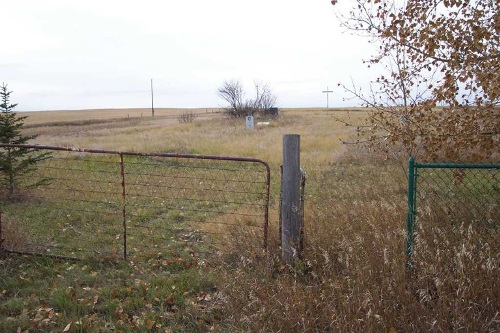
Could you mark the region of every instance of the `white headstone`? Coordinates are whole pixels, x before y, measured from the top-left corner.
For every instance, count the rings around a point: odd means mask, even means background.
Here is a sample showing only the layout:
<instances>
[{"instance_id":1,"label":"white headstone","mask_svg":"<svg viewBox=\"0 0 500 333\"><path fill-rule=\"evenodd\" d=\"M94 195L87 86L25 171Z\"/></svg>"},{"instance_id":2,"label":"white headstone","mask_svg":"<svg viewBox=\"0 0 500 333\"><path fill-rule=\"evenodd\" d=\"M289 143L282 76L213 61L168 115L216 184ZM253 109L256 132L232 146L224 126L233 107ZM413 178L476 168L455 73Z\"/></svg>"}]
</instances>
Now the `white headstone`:
<instances>
[{"instance_id":1,"label":"white headstone","mask_svg":"<svg viewBox=\"0 0 500 333\"><path fill-rule=\"evenodd\" d=\"M253 129L254 127L254 117L252 116L246 116L246 128L249 129Z\"/></svg>"}]
</instances>

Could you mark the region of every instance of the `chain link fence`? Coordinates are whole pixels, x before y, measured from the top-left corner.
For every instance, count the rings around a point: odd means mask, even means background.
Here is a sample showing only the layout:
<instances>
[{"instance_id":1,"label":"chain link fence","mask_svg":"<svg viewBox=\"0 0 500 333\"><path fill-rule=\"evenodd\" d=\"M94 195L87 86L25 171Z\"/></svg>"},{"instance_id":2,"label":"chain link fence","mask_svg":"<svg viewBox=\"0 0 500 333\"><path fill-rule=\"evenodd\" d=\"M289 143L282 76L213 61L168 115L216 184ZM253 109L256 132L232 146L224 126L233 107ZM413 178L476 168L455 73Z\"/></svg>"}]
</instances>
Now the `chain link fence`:
<instances>
[{"instance_id":1,"label":"chain link fence","mask_svg":"<svg viewBox=\"0 0 500 333\"><path fill-rule=\"evenodd\" d=\"M416 163L412 157L409 162L409 183L406 251L408 255L412 255L416 238L422 229L442 230L446 228L459 231L462 235L464 230L473 228L476 233L482 235L482 239L497 240L500 230L500 164L476 165L452 164L426 164ZM450 242L450 235L442 237L443 243ZM494 253L498 256L500 248L493 248Z\"/></svg>"},{"instance_id":2,"label":"chain link fence","mask_svg":"<svg viewBox=\"0 0 500 333\"><path fill-rule=\"evenodd\" d=\"M16 176L14 194L9 196L5 186L0 187L0 238L4 249L11 252L40 254L72 258L105 257L130 258L168 255L185 249L200 252L223 248L244 239L246 244L261 249L267 245L270 174L268 165L262 160L216 156L136 153L41 146L0 145L0 149L22 149L51 152L51 157L38 164L33 172Z\"/></svg>"}]
</instances>

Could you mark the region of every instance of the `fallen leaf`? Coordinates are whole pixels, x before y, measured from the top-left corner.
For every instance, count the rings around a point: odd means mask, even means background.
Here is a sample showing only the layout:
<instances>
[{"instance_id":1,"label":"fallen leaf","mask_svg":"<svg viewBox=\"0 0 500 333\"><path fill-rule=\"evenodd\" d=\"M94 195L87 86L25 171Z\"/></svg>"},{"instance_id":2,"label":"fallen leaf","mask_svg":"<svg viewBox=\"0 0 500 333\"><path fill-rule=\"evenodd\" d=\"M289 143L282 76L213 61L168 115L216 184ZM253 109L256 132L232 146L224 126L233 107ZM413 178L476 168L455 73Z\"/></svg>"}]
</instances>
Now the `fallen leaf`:
<instances>
[{"instance_id":1,"label":"fallen leaf","mask_svg":"<svg viewBox=\"0 0 500 333\"><path fill-rule=\"evenodd\" d=\"M146 326L148 329L152 329L155 323L156 322L150 319L147 319L146 322Z\"/></svg>"},{"instance_id":2,"label":"fallen leaf","mask_svg":"<svg viewBox=\"0 0 500 333\"><path fill-rule=\"evenodd\" d=\"M66 325L66 326L63 330L63 332L70 332L68 331L72 328L71 327L72 322L70 322L70 323Z\"/></svg>"}]
</instances>

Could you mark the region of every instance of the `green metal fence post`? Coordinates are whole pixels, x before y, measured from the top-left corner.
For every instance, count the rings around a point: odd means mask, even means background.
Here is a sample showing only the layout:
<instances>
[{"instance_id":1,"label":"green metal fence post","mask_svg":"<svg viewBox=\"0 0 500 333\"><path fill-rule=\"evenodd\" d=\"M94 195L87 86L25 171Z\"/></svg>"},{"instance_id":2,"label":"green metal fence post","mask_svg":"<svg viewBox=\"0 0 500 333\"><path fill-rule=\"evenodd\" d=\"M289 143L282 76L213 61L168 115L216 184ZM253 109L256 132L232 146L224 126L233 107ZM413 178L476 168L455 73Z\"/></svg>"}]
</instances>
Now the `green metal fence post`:
<instances>
[{"instance_id":1,"label":"green metal fence post","mask_svg":"<svg viewBox=\"0 0 500 333\"><path fill-rule=\"evenodd\" d=\"M408 257L410 257L412 253L412 244L414 236L415 208L416 182L416 178L415 161L413 156L410 157L408 167L409 165L408 190L408 206L407 227L406 250Z\"/></svg>"}]
</instances>

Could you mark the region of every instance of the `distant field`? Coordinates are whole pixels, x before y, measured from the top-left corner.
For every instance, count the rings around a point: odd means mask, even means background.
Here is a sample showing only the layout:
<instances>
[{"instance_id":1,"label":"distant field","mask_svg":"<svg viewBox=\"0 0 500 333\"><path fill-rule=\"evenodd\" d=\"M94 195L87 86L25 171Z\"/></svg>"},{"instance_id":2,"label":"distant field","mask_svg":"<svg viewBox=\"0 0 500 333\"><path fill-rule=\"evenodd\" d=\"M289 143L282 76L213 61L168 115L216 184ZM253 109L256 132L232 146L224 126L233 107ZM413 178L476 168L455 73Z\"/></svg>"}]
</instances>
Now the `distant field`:
<instances>
[{"instance_id":1,"label":"distant field","mask_svg":"<svg viewBox=\"0 0 500 333\"><path fill-rule=\"evenodd\" d=\"M77 123L97 121L101 120L103 121L120 119L139 118L147 119L152 117L152 112L150 108L132 108L128 109L100 109L78 110L33 111L29 112L21 112L20 115L28 117L24 123L29 127L43 124L72 123ZM185 113L193 113L201 116L220 113L224 110L217 108L158 108L154 110L156 118L168 118L177 117ZM282 112L288 113L317 112L326 112L325 108L302 108L300 109L282 109ZM364 108L331 108L327 112L364 111Z\"/></svg>"},{"instance_id":2,"label":"distant field","mask_svg":"<svg viewBox=\"0 0 500 333\"><path fill-rule=\"evenodd\" d=\"M342 144L356 140L356 129L345 122L361 126L366 119L365 109L283 109L280 119L264 119L269 125L257 125L254 130L246 130L244 119L230 119L213 109L157 109L153 119L149 109L57 111L27 113L25 134L38 134L35 144L141 152L173 152L258 158L268 162L271 168L269 252L248 251L249 239L234 239L227 255L201 247L176 246L147 260L70 262L40 257L0 255L0 332L7 332L199 332L500 332L500 240L498 229L485 229L468 221L451 221L448 216L437 216L423 205L420 213L435 217L429 225L419 225L413 266L408 266L405 251L408 179L404 160L397 162L389 156L355 144ZM289 267L281 261L278 226L283 134L301 134L301 163L306 175L304 220L305 254ZM9 212L2 216L5 238L10 235L22 245L24 235L45 233L54 238L68 235L63 244L70 244L76 240L90 248L95 247L96 235L72 238L80 229L64 231L65 225L57 225L50 209L30 210L21 201L9 203L11 209L30 216L24 226L9 218ZM180 221L185 217L174 210L154 221L152 212L142 207L133 212L146 222ZM75 193L89 185L82 170L77 180L66 182ZM100 217L93 202L82 202L90 212L81 219ZM176 117L187 112L197 113L193 123L180 123ZM63 217L76 224L77 201ZM94 162L80 158L84 170L99 170ZM198 168L191 176L199 186L204 183ZM88 224L88 233L94 232L101 224ZM186 187L181 174L174 174L181 187ZM61 178L67 178L61 168L53 167ZM112 229L111 235L114 242L122 240ZM151 169L160 174L161 166L151 165ZM106 197L106 208L113 203L112 197ZM139 193L137 200L147 198L148 193ZM120 192L113 198L119 203L122 197ZM172 235L165 233L165 246ZM213 214L211 222L222 217ZM150 177L144 184L155 183ZM99 177L106 177L104 170Z\"/></svg>"},{"instance_id":3,"label":"distant field","mask_svg":"<svg viewBox=\"0 0 500 333\"><path fill-rule=\"evenodd\" d=\"M152 117L151 109L145 108L133 108L129 109L102 109L78 110L64 111L66 110L51 111L22 112L21 115L30 117L25 122L27 126L64 122L79 122L97 120L106 120L132 118L145 118ZM210 108L189 109L171 108L159 108L155 110L155 117L175 117L186 112L192 112L198 114L215 113L219 111L218 109Z\"/></svg>"},{"instance_id":4,"label":"distant field","mask_svg":"<svg viewBox=\"0 0 500 333\"><path fill-rule=\"evenodd\" d=\"M302 134L303 160L328 162L343 149L341 141L353 136L355 128L347 127L336 119L351 120L355 123L361 122L365 116L365 112L348 112L343 109L283 109L279 120L270 120L270 126L256 126L256 130L248 131L245 127L244 119L229 119L217 109L159 109L155 111L155 118L151 117L151 109L119 109L109 110L54 111L21 113L27 116L25 134L39 134L35 143L49 145L81 147L98 149L144 151L149 152L192 152L207 154L254 157L278 163L278 159L280 155L282 135L289 133ZM192 123L179 123L178 119L179 115L193 112L197 116Z\"/></svg>"}]
</instances>

